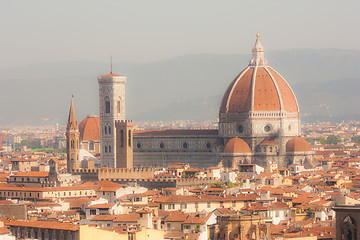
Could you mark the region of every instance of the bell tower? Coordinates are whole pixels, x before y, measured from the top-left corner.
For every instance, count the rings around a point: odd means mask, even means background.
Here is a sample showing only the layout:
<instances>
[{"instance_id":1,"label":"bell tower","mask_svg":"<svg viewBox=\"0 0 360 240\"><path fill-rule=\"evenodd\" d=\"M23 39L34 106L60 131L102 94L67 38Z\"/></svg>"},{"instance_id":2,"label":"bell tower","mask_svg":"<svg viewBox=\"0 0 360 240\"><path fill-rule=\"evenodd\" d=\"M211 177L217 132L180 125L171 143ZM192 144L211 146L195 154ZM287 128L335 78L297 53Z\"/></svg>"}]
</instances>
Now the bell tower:
<instances>
[{"instance_id":1,"label":"bell tower","mask_svg":"<svg viewBox=\"0 0 360 240\"><path fill-rule=\"evenodd\" d=\"M75 169L79 169L80 167L79 154L79 131L78 124L76 118L74 106L73 102L73 98L72 97L71 103L68 120L67 125L66 133L67 151L67 171L70 172Z\"/></svg>"},{"instance_id":2,"label":"bell tower","mask_svg":"<svg viewBox=\"0 0 360 240\"><path fill-rule=\"evenodd\" d=\"M101 165L113 168L116 168L116 136L115 121L120 120L125 120L125 89L126 77L109 72L111 73L109 74L98 77L99 89L99 95L100 129L100 137L101 147L100 151L101 155Z\"/></svg>"}]
</instances>

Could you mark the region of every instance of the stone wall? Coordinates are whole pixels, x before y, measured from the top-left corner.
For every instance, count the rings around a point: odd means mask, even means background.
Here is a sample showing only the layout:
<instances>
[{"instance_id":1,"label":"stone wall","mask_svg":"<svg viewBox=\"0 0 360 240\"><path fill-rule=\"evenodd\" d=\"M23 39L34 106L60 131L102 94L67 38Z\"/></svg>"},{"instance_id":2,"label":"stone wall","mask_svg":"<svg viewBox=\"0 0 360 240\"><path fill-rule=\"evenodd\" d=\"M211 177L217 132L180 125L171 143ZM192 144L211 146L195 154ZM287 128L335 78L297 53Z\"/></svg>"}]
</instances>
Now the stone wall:
<instances>
[{"instance_id":1,"label":"stone wall","mask_svg":"<svg viewBox=\"0 0 360 240\"><path fill-rule=\"evenodd\" d=\"M153 168L134 168L130 169L122 168L101 168L97 169L82 169L74 170L71 174L77 175L81 175L81 180L85 182L90 181L108 180L115 181L118 179L137 179L152 178L154 174L154 172L158 170L159 169Z\"/></svg>"}]
</instances>

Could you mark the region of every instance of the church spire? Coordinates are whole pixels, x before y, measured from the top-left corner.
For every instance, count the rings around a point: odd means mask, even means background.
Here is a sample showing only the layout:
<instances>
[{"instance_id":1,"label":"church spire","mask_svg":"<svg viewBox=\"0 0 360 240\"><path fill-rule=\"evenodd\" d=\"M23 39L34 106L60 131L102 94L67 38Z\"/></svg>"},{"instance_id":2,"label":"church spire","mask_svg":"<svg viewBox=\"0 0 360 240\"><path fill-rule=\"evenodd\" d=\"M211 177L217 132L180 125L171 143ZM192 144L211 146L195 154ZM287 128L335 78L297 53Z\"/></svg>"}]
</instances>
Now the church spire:
<instances>
[{"instance_id":1,"label":"church spire","mask_svg":"<svg viewBox=\"0 0 360 240\"><path fill-rule=\"evenodd\" d=\"M79 131L78 124L76 118L74 105L73 100L73 96L71 102L66 132L67 150L67 169L70 174L73 170L81 168L80 167L79 154Z\"/></svg>"},{"instance_id":2,"label":"church spire","mask_svg":"<svg viewBox=\"0 0 360 240\"><path fill-rule=\"evenodd\" d=\"M69 112L68 120L67 125L67 129L78 129L78 124L76 118L75 110L73 100L73 96L72 96L70 109Z\"/></svg>"},{"instance_id":3,"label":"church spire","mask_svg":"<svg viewBox=\"0 0 360 240\"><path fill-rule=\"evenodd\" d=\"M253 56L251 60L249 65L252 66L265 66L267 65L267 61L264 57L264 50L261 44L259 37L261 35L257 34L256 36L257 38L254 46L252 50L252 54Z\"/></svg>"}]
</instances>

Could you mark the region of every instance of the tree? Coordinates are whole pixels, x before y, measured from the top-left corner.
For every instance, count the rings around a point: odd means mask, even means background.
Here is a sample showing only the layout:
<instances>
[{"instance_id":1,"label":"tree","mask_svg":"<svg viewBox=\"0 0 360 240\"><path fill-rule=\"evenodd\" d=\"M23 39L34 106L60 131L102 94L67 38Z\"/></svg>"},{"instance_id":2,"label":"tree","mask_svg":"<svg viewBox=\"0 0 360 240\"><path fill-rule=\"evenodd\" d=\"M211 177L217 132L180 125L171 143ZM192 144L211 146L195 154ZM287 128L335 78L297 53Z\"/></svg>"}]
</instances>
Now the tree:
<instances>
[{"instance_id":1,"label":"tree","mask_svg":"<svg viewBox=\"0 0 360 240\"><path fill-rule=\"evenodd\" d=\"M355 136L350 139L355 143L360 143L360 135L356 136Z\"/></svg>"},{"instance_id":2,"label":"tree","mask_svg":"<svg viewBox=\"0 0 360 240\"><path fill-rule=\"evenodd\" d=\"M334 136L330 136L326 139L326 143L329 144L336 144L341 141L337 138L339 137Z\"/></svg>"},{"instance_id":3,"label":"tree","mask_svg":"<svg viewBox=\"0 0 360 240\"><path fill-rule=\"evenodd\" d=\"M313 145L315 141L315 139L311 138L307 138L306 141Z\"/></svg>"}]
</instances>

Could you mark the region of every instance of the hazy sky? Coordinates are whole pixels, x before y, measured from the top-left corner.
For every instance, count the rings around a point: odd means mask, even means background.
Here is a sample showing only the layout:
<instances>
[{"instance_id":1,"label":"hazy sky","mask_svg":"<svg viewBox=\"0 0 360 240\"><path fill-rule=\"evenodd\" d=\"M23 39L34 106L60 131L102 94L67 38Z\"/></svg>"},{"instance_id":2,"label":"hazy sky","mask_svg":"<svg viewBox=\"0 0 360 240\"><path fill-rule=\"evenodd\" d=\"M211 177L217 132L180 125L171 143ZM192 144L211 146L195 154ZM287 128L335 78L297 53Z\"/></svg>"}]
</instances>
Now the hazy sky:
<instances>
[{"instance_id":1,"label":"hazy sky","mask_svg":"<svg viewBox=\"0 0 360 240\"><path fill-rule=\"evenodd\" d=\"M298 48L328 48L359 49L360 30L360 1L322 0L255 1L185 0L178 1L164 0L125 1L117 0L68 0L0 0L0 68L43 62L88 60L106 62L112 53L115 62L128 61L154 61L194 53L249 53L254 42L256 33L260 33L265 50L276 50Z\"/></svg>"}]
</instances>

